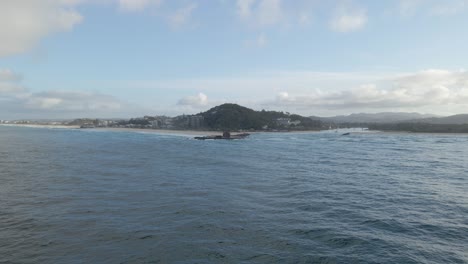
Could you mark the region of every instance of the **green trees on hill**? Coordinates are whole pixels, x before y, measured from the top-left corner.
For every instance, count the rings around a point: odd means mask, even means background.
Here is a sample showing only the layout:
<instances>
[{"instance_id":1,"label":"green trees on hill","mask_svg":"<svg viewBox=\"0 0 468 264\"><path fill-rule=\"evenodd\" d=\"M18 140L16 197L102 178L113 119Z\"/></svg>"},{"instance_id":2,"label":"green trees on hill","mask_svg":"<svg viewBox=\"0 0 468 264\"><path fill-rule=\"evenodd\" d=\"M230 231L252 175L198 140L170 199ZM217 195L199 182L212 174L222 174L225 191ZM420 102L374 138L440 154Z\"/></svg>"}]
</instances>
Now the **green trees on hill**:
<instances>
[{"instance_id":1,"label":"green trees on hill","mask_svg":"<svg viewBox=\"0 0 468 264\"><path fill-rule=\"evenodd\" d=\"M80 126L86 124L91 124L96 125L98 124L98 120L96 119L84 118L80 118L82 119L76 119L72 121L67 123L67 125L76 126Z\"/></svg>"},{"instance_id":2,"label":"green trees on hill","mask_svg":"<svg viewBox=\"0 0 468 264\"><path fill-rule=\"evenodd\" d=\"M393 124L371 124L367 127L371 130L394 131L416 132L429 133L468 133L468 124L439 124L417 123L395 123Z\"/></svg>"},{"instance_id":3,"label":"green trees on hill","mask_svg":"<svg viewBox=\"0 0 468 264\"><path fill-rule=\"evenodd\" d=\"M204 119L204 123L208 128L218 130L225 130L248 129L261 129L263 123L258 114L253 110L248 108L233 104L224 104L213 108L205 112L200 114Z\"/></svg>"},{"instance_id":4,"label":"green trees on hill","mask_svg":"<svg viewBox=\"0 0 468 264\"><path fill-rule=\"evenodd\" d=\"M290 115L286 113L273 111L257 111L235 104L222 104L224 105L217 106L205 112L197 114L203 116L204 122L204 126L209 129L220 130L248 130L252 129L256 130L269 129L316 129L320 129L322 123L318 120L315 120L297 115ZM300 121L296 124L287 126L278 124L278 118L286 118L292 121Z\"/></svg>"}]
</instances>

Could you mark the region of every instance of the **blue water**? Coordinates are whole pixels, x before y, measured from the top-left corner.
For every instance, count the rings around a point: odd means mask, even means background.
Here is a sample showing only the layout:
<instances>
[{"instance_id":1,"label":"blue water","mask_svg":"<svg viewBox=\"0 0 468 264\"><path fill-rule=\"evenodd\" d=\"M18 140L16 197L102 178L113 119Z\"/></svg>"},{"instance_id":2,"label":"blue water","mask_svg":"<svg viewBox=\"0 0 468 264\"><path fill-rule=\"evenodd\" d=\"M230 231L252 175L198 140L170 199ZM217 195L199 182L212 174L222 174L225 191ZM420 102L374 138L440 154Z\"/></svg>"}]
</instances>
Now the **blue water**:
<instances>
[{"instance_id":1,"label":"blue water","mask_svg":"<svg viewBox=\"0 0 468 264\"><path fill-rule=\"evenodd\" d=\"M316 133L302 134L284 133L256 134L245 140L233 141L196 141L189 137L125 132L112 132L4 127L0 127L0 263L468 263L468 136L459 135L407 134L356 134L341 136L337 133Z\"/></svg>"}]
</instances>

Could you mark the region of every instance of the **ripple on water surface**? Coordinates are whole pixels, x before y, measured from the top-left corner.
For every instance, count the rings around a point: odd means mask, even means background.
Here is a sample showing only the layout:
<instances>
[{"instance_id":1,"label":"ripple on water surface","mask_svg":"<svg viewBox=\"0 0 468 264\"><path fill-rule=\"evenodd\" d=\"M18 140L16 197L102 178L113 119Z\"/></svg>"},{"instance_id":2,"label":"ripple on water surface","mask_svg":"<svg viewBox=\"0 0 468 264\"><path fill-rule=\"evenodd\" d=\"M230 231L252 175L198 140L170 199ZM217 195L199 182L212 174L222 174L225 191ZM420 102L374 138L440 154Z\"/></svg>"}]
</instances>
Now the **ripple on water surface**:
<instances>
[{"instance_id":1,"label":"ripple on water surface","mask_svg":"<svg viewBox=\"0 0 468 264\"><path fill-rule=\"evenodd\" d=\"M371 134L353 134L344 138L336 133L256 134L245 140L235 141L196 141L188 137L135 133L0 127L0 263L297 263L468 263L468 137L455 135Z\"/></svg>"}]
</instances>

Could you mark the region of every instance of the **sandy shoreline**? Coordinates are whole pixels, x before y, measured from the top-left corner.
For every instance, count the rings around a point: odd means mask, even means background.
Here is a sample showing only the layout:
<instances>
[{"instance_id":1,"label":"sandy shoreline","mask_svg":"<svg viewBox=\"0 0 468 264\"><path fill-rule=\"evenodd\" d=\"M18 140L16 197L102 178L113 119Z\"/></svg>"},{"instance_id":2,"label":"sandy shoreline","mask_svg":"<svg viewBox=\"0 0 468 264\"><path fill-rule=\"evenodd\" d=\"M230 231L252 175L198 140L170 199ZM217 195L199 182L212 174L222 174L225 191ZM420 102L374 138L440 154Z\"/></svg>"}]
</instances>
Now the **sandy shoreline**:
<instances>
[{"instance_id":1,"label":"sandy shoreline","mask_svg":"<svg viewBox=\"0 0 468 264\"><path fill-rule=\"evenodd\" d=\"M54 125L48 125L26 124L0 124L0 126L17 127L41 128L54 129L78 129L84 131L97 131L120 132L128 132L141 133L160 134L172 135L191 136L195 136L218 135L222 135L222 131L210 131L188 130L179 130L157 129L152 129L130 128L112 128L114 127L90 128L82 129L78 126ZM248 132L251 133L260 133L258 132Z\"/></svg>"},{"instance_id":2,"label":"sandy shoreline","mask_svg":"<svg viewBox=\"0 0 468 264\"><path fill-rule=\"evenodd\" d=\"M211 131L189 130L179 130L157 129L126 128L118 128L108 127L96 128L82 129L78 126L54 125L23 124L0 124L0 126L13 127L45 128L46 129L67 129L85 131L120 132L128 132L149 134L174 135L192 137L199 136L222 135L222 131ZM386 134L411 134L415 135L419 134L432 135L468 135L465 133L445 133L423 132L388 131L366 130L368 131L354 131L345 130L337 132L339 133L349 132L352 134L380 134L378 133ZM232 132L232 134L243 133L255 134L266 133L276 133L301 134L322 133L326 133L331 130L325 130L317 131L313 130L311 131L279 131L275 132L265 131L258 131Z\"/></svg>"},{"instance_id":3,"label":"sandy shoreline","mask_svg":"<svg viewBox=\"0 0 468 264\"><path fill-rule=\"evenodd\" d=\"M130 128L119 128L105 127L103 128L96 128L90 129L88 130L99 131L120 132L135 132L140 133L161 134L177 135L186 136L195 136L216 135L220 135L223 133L219 131L205 131L183 130L176 130L156 129L152 129Z\"/></svg>"},{"instance_id":4,"label":"sandy shoreline","mask_svg":"<svg viewBox=\"0 0 468 264\"><path fill-rule=\"evenodd\" d=\"M95 131L122 132L145 133L154 134L173 135L188 136L192 137L197 136L222 135L223 131L212 131L190 130L180 130L158 129L125 128L103 127L80 129L79 126L53 125L24 124L0 124L0 126L21 127L39 128L56 129L78 129L84 131ZM232 134L243 133L255 134L264 133L298 133L302 134L309 133L317 133L321 131L279 131L275 132L261 131L245 131L243 132L231 132Z\"/></svg>"},{"instance_id":5,"label":"sandy shoreline","mask_svg":"<svg viewBox=\"0 0 468 264\"><path fill-rule=\"evenodd\" d=\"M57 129L78 129L81 127L77 126L58 125L48 125L30 124L0 124L0 126L15 127L23 127L36 128L40 128Z\"/></svg>"}]
</instances>

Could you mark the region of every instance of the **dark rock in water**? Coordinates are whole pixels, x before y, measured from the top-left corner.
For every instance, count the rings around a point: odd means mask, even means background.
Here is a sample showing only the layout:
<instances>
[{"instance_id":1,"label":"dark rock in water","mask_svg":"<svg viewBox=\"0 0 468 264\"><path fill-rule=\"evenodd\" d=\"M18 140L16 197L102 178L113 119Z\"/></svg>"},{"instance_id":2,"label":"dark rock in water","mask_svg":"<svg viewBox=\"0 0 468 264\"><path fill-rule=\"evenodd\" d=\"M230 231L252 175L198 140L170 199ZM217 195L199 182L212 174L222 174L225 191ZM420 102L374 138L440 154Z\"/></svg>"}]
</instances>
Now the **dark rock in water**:
<instances>
[{"instance_id":1,"label":"dark rock in water","mask_svg":"<svg viewBox=\"0 0 468 264\"><path fill-rule=\"evenodd\" d=\"M220 135L206 136L198 137L194 137L194 139L202 140L206 140L213 139L213 140L218 139L230 140L239 139L243 139L249 136L251 134L245 133L231 135L231 133L227 131L225 131L222 136Z\"/></svg>"}]
</instances>

